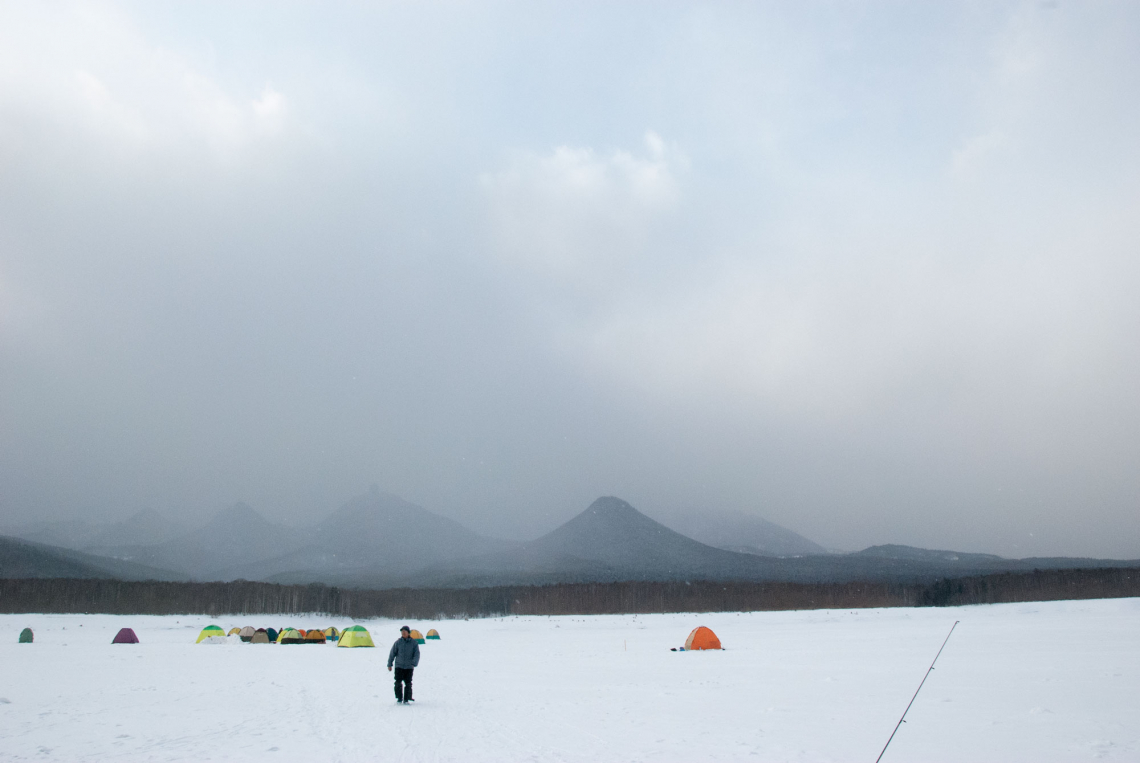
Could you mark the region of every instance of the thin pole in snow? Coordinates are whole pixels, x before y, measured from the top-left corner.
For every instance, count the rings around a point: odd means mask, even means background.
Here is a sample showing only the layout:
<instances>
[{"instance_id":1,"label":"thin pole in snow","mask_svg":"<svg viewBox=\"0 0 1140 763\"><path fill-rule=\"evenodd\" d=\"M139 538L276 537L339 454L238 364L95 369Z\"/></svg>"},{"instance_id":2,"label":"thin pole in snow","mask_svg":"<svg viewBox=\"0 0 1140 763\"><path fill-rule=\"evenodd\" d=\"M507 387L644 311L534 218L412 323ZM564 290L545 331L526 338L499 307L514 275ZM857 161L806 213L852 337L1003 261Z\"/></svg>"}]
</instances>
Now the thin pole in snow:
<instances>
[{"instance_id":1,"label":"thin pole in snow","mask_svg":"<svg viewBox=\"0 0 1140 763\"><path fill-rule=\"evenodd\" d=\"M875 763L879 763L882 757L904 720L907 713L912 705L930 673L932 671L937 660L957 625L960 621L955 621L943 643L919 685L914 695L901 716L899 721L876 760Z\"/></svg>"}]
</instances>

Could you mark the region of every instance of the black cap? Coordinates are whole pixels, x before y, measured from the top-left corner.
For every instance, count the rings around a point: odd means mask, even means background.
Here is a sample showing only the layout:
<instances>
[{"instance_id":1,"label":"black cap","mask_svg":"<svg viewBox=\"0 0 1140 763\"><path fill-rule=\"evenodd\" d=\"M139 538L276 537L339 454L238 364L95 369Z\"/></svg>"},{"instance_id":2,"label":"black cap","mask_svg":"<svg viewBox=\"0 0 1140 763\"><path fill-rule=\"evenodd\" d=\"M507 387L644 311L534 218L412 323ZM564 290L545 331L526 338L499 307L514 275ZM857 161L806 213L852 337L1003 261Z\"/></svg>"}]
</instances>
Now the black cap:
<instances>
[{"instance_id":1,"label":"black cap","mask_svg":"<svg viewBox=\"0 0 1140 763\"><path fill-rule=\"evenodd\" d=\"M410 633L410 627L405 625L400 628L400 632L407 631Z\"/></svg>"}]
</instances>

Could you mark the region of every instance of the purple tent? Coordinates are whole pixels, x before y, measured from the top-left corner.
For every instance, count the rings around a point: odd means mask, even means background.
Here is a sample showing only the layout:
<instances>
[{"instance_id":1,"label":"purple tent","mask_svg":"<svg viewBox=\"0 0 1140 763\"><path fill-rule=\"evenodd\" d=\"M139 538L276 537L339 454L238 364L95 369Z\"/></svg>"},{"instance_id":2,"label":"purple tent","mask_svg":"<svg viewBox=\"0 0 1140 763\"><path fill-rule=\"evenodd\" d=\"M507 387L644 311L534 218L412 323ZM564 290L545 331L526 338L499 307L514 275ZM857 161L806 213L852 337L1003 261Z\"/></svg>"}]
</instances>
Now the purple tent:
<instances>
[{"instance_id":1,"label":"purple tent","mask_svg":"<svg viewBox=\"0 0 1140 763\"><path fill-rule=\"evenodd\" d=\"M113 644L132 643L139 643L139 640L133 630L129 628L122 628L115 636L112 642Z\"/></svg>"}]
</instances>

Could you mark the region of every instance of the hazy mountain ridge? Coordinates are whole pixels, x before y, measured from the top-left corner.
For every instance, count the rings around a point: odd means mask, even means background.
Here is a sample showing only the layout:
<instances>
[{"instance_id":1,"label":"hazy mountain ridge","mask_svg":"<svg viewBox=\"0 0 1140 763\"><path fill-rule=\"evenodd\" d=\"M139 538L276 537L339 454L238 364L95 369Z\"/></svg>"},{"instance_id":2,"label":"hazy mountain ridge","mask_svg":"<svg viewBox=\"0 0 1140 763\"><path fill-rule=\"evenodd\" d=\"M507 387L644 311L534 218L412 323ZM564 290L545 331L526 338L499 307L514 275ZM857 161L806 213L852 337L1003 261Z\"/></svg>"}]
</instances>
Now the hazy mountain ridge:
<instances>
[{"instance_id":1,"label":"hazy mountain ridge","mask_svg":"<svg viewBox=\"0 0 1140 763\"><path fill-rule=\"evenodd\" d=\"M100 528L83 550L88 550L115 545L153 545L171 540L189 531L189 526L174 520L152 509L143 509L125 520Z\"/></svg>"},{"instance_id":2,"label":"hazy mountain ridge","mask_svg":"<svg viewBox=\"0 0 1140 763\"><path fill-rule=\"evenodd\" d=\"M241 579L274 582L282 582L275 579L277 575L295 576L295 579L290 578L288 582L325 582L326 575L336 572L356 569L360 566L354 562L355 557L341 554L319 546L307 545L285 554L258 560L245 562L227 567L221 567L208 573L207 578L214 580L234 580Z\"/></svg>"},{"instance_id":3,"label":"hazy mountain ridge","mask_svg":"<svg viewBox=\"0 0 1140 763\"><path fill-rule=\"evenodd\" d=\"M941 564L959 564L974 565L1001 564L1013 561L999 556L990 554L960 552L944 550L927 549L897 544L883 544L869 547L850 555L888 559L903 559Z\"/></svg>"},{"instance_id":4,"label":"hazy mountain ridge","mask_svg":"<svg viewBox=\"0 0 1140 763\"><path fill-rule=\"evenodd\" d=\"M441 516L393 495L374 490L351 501L315 526L313 538L317 545L349 554L355 554L374 565L389 568L396 572L423 567L444 560L457 559L507 549L518 544L480 535L451 519Z\"/></svg>"},{"instance_id":5,"label":"hazy mountain ridge","mask_svg":"<svg viewBox=\"0 0 1140 763\"><path fill-rule=\"evenodd\" d=\"M603 497L553 531L525 544L486 538L445 517L376 489L352 499L309 529L297 530L274 524L243 503L219 512L206 526L158 544L106 547L99 556L27 542L0 554L0 576L103 577L216 580L248 579L284 583L320 583L350 587L446 587L652 580L716 580L826 582L889 580L919 582L993 572L1056 568L1137 566L1140 561L1059 558L1007 559L995 555L924 549L895 544L875 546L850 554L774 555L769 541L786 542L782 549L821 548L792 532L750 516L743 521L760 535L739 534L739 540L764 541L767 555L718 548L687 536L645 515L618 497ZM145 528L152 518L142 515L132 526ZM706 523L719 532L732 524ZM134 531L127 522L119 530Z\"/></svg>"},{"instance_id":6,"label":"hazy mountain ridge","mask_svg":"<svg viewBox=\"0 0 1140 763\"><path fill-rule=\"evenodd\" d=\"M452 586L520 584L558 582L610 582L622 580L785 580L803 581L868 579L889 576L916 578L927 573L927 565L911 560L881 559L823 555L811 557L779 558L718 549L678 533L647 516L617 497L602 497L574 518L542 537L507 552L481 556L456 565L432 567L399 584Z\"/></svg>"},{"instance_id":7,"label":"hazy mountain ridge","mask_svg":"<svg viewBox=\"0 0 1140 763\"><path fill-rule=\"evenodd\" d=\"M174 571L191 580L284 579L290 582L324 582L354 573L359 576L399 578L423 567L510 548L518 544L479 536L461 524L374 488L365 494L352 499L311 528L295 529L272 523L246 504L240 503L218 512L205 526L157 544L133 544L113 543L92 548L91 552L120 560ZM140 517L135 527L148 517Z\"/></svg>"},{"instance_id":8,"label":"hazy mountain ridge","mask_svg":"<svg viewBox=\"0 0 1140 763\"><path fill-rule=\"evenodd\" d=\"M102 553L98 549L127 545L152 545L172 539L186 532L188 527L152 509L143 509L124 520L108 523L93 523L83 520L69 520L50 522L38 522L4 529L6 535L41 544L93 553Z\"/></svg>"},{"instance_id":9,"label":"hazy mountain ridge","mask_svg":"<svg viewBox=\"0 0 1140 763\"><path fill-rule=\"evenodd\" d=\"M824 547L793 531L757 516L738 511L714 510L700 510L655 515L656 520L684 535L707 545L725 550L764 556L784 557L829 554Z\"/></svg>"},{"instance_id":10,"label":"hazy mountain ridge","mask_svg":"<svg viewBox=\"0 0 1140 763\"><path fill-rule=\"evenodd\" d=\"M252 562L220 572L222 579L244 578L286 583L325 582L362 579L375 580L399 580L425 567L512 548L516 543L481 536L453 520L436 514L396 496L374 489L350 500L307 532L309 545L280 556Z\"/></svg>"},{"instance_id":11,"label":"hazy mountain ridge","mask_svg":"<svg viewBox=\"0 0 1140 763\"><path fill-rule=\"evenodd\" d=\"M129 545L108 547L103 552L115 558L142 564L174 570L196 579L216 579L216 573L227 568L288 553L305 545L305 538L298 531L271 523L246 504L238 503L215 514L207 525L163 543L152 545Z\"/></svg>"},{"instance_id":12,"label":"hazy mountain ridge","mask_svg":"<svg viewBox=\"0 0 1140 763\"><path fill-rule=\"evenodd\" d=\"M102 578L126 580L153 580L168 581L185 579L180 573L59 547L46 545L11 537L0 536L0 577L9 578Z\"/></svg>"},{"instance_id":13,"label":"hazy mountain ridge","mask_svg":"<svg viewBox=\"0 0 1140 763\"><path fill-rule=\"evenodd\" d=\"M1039 569L1124 567L1140 565L1140 560L1123 560L1081 557L1041 557L1009 558L991 554L927 549L897 544L885 544L871 547L845 556L852 558L857 557L916 562L931 565L949 572L959 568L968 568L972 571L1021 571Z\"/></svg>"},{"instance_id":14,"label":"hazy mountain ridge","mask_svg":"<svg viewBox=\"0 0 1140 763\"><path fill-rule=\"evenodd\" d=\"M1049 567L1135 566L1140 562L1077 559L1013 560L991 555L919 549L895 545L878 546L851 554L828 554L780 557L741 553L711 547L667 528L616 497L603 497L594 502L589 508L550 533L510 551L473 558L456 565L438 565L402 579L341 579L339 584L408 585L451 587L635 580L735 580L808 582L894 580L901 582L932 582L938 578Z\"/></svg>"}]
</instances>

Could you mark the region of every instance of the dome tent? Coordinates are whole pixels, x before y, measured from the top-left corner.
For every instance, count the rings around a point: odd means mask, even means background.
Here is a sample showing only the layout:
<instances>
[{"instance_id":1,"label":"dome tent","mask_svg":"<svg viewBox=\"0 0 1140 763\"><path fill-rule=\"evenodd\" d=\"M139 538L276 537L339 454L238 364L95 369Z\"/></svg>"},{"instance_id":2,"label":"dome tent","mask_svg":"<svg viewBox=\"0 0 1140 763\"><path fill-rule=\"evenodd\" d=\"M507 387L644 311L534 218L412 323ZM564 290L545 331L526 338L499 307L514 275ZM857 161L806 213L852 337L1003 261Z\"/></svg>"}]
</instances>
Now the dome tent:
<instances>
[{"instance_id":1,"label":"dome tent","mask_svg":"<svg viewBox=\"0 0 1140 763\"><path fill-rule=\"evenodd\" d=\"M341 633L337 645L339 647L373 647L375 646L368 631L362 626L355 625L345 629Z\"/></svg>"},{"instance_id":2,"label":"dome tent","mask_svg":"<svg viewBox=\"0 0 1140 763\"><path fill-rule=\"evenodd\" d=\"M18 643L33 643L34 636L33 631L29 628L24 628L19 635L19 639Z\"/></svg>"},{"instance_id":3,"label":"dome tent","mask_svg":"<svg viewBox=\"0 0 1140 763\"><path fill-rule=\"evenodd\" d=\"M303 643L304 638L296 629L286 628L279 633L277 640L277 644L298 644Z\"/></svg>"},{"instance_id":4,"label":"dome tent","mask_svg":"<svg viewBox=\"0 0 1140 763\"><path fill-rule=\"evenodd\" d=\"M437 630L433 628L428 631L425 637L428 640L439 640L440 638L439 634Z\"/></svg>"},{"instance_id":5,"label":"dome tent","mask_svg":"<svg viewBox=\"0 0 1140 763\"><path fill-rule=\"evenodd\" d=\"M411 629L410 636L419 644L424 644L425 640L423 634L419 631L415 629Z\"/></svg>"},{"instance_id":6,"label":"dome tent","mask_svg":"<svg viewBox=\"0 0 1140 763\"><path fill-rule=\"evenodd\" d=\"M326 638L323 631L319 629L309 629L304 636L304 643L309 644L322 644L326 643Z\"/></svg>"},{"instance_id":7,"label":"dome tent","mask_svg":"<svg viewBox=\"0 0 1140 763\"><path fill-rule=\"evenodd\" d=\"M255 644L266 644L271 643L266 629L258 629L250 639L250 643Z\"/></svg>"},{"instance_id":8,"label":"dome tent","mask_svg":"<svg viewBox=\"0 0 1140 763\"><path fill-rule=\"evenodd\" d=\"M112 642L112 644L135 644L140 642L134 631L130 628L125 627L119 630Z\"/></svg>"},{"instance_id":9,"label":"dome tent","mask_svg":"<svg viewBox=\"0 0 1140 763\"><path fill-rule=\"evenodd\" d=\"M271 643L276 643L279 635L279 631L271 627L266 629L265 628L268 639Z\"/></svg>"},{"instance_id":10,"label":"dome tent","mask_svg":"<svg viewBox=\"0 0 1140 763\"><path fill-rule=\"evenodd\" d=\"M199 643L203 645L213 645L236 646L243 643L239 635L235 634L231 635L220 635L210 636L204 639Z\"/></svg>"},{"instance_id":11,"label":"dome tent","mask_svg":"<svg viewBox=\"0 0 1140 763\"><path fill-rule=\"evenodd\" d=\"M326 640L334 642L338 640L340 635L340 631L335 627L330 626L330 627L325 629L324 633L326 637Z\"/></svg>"},{"instance_id":12,"label":"dome tent","mask_svg":"<svg viewBox=\"0 0 1140 763\"><path fill-rule=\"evenodd\" d=\"M240 635L241 629L237 627L233 627L227 632L226 636L236 635Z\"/></svg>"},{"instance_id":13,"label":"dome tent","mask_svg":"<svg viewBox=\"0 0 1140 763\"><path fill-rule=\"evenodd\" d=\"M257 631L251 626L244 626L238 633L243 642L250 642Z\"/></svg>"},{"instance_id":14,"label":"dome tent","mask_svg":"<svg viewBox=\"0 0 1140 763\"><path fill-rule=\"evenodd\" d=\"M211 624L206 626L200 633L195 643L200 643L205 639L210 637L219 636L225 637L226 635L225 631L219 626Z\"/></svg>"},{"instance_id":15,"label":"dome tent","mask_svg":"<svg viewBox=\"0 0 1140 763\"><path fill-rule=\"evenodd\" d=\"M718 650L722 649L721 642L712 630L704 626L699 626L692 631L686 640L684 649L687 651L698 650Z\"/></svg>"}]
</instances>

